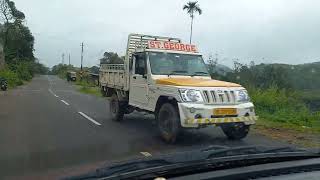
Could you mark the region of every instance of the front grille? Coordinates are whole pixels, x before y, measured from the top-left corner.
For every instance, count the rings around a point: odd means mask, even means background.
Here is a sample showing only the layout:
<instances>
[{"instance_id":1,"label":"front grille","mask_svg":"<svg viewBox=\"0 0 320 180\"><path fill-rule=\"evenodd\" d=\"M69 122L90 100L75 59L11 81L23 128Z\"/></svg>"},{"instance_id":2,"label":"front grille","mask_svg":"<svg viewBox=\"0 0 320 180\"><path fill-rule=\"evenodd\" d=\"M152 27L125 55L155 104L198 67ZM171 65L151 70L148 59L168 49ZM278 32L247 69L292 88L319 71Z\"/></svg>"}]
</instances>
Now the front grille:
<instances>
[{"instance_id":1,"label":"front grille","mask_svg":"<svg viewBox=\"0 0 320 180\"><path fill-rule=\"evenodd\" d=\"M221 104L231 104L235 103L235 92L232 90L223 90L225 91L219 90L203 90L202 92L204 99L204 100L206 103Z\"/></svg>"}]
</instances>

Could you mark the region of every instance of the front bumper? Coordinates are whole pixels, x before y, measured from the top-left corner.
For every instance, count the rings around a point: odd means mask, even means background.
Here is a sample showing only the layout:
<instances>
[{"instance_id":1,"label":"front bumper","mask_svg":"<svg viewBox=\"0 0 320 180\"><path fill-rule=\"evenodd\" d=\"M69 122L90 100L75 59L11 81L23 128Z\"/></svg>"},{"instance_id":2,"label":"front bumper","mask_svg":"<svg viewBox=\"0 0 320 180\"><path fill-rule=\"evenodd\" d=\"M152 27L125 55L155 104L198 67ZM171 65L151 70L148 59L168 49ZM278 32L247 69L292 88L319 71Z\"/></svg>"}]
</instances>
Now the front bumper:
<instances>
[{"instance_id":1,"label":"front bumper","mask_svg":"<svg viewBox=\"0 0 320 180\"><path fill-rule=\"evenodd\" d=\"M191 128L197 128L202 125L217 125L227 123L242 122L247 125L251 125L256 123L257 117L255 114L254 107L253 103L249 102L250 103L246 103L234 105L214 104L215 105L202 104L180 103L178 103L179 113L182 127ZM235 108L237 111L237 115L230 117L214 117L213 110L217 108Z\"/></svg>"}]
</instances>

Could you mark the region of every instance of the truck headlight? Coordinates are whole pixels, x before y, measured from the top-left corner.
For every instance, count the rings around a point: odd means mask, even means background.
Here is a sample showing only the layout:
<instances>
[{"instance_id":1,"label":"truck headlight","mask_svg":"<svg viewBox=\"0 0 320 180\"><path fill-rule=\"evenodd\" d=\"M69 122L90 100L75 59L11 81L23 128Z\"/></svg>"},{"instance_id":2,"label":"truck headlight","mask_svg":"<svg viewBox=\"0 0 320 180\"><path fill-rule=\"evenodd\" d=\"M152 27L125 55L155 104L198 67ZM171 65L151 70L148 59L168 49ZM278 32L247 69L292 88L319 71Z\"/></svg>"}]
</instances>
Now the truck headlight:
<instances>
[{"instance_id":1,"label":"truck headlight","mask_svg":"<svg viewBox=\"0 0 320 180\"><path fill-rule=\"evenodd\" d=\"M203 102L203 98L200 91L199 90L189 89L179 89L180 94L183 101L186 102Z\"/></svg>"},{"instance_id":2,"label":"truck headlight","mask_svg":"<svg viewBox=\"0 0 320 180\"><path fill-rule=\"evenodd\" d=\"M236 91L236 96L237 102L250 102L250 98L248 94L247 90L240 90Z\"/></svg>"}]
</instances>

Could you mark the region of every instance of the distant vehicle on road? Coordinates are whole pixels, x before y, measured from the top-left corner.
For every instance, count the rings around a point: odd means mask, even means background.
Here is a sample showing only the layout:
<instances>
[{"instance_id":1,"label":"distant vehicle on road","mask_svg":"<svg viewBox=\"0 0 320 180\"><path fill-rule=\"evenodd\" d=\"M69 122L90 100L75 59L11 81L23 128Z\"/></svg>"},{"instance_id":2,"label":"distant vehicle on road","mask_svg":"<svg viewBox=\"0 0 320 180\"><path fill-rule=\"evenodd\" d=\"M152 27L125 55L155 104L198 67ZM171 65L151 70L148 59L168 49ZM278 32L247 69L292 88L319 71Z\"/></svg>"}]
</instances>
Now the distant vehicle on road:
<instances>
[{"instance_id":1,"label":"distant vehicle on road","mask_svg":"<svg viewBox=\"0 0 320 180\"><path fill-rule=\"evenodd\" d=\"M220 126L228 138L233 139L241 139L247 136L251 124L255 124L257 118L255 114L254 107L245 88L238 84L211 79L205 64L195 45L181 43L181 40L177 38L154 36L138 34L130 34L128 40L127 51L124 64L101 64L99 79L102 92L106 97L111 97L110 104L110 110L113 120L118 121L122 120L124 114L130 113L135 110L140 111L144 111L155 114L160 134L165 141L169 143L174 143L183 128L202 128L211 125Z\"/></svg>"},{"instance_id":2,"label":"distant vehicle on road","mask_svg":"<svg viewBox=\"0 0 320 180\"><path fill-rule=\"evenodd\" d=\"M6 91L8 87L7 80L4 78L0 77L0 86L2 91Z\"/></svg>"},{"instance_id":3,"label":"distant vehicle on road","mask_svg":"<svg viewBox=\"0 0 320 180\"><path fill-rule=\"evenodd\" d=\"M76 72L72 71L68 71L67 74L67 81L76 81L77 76Z\"/></svg>"}]
</instances>

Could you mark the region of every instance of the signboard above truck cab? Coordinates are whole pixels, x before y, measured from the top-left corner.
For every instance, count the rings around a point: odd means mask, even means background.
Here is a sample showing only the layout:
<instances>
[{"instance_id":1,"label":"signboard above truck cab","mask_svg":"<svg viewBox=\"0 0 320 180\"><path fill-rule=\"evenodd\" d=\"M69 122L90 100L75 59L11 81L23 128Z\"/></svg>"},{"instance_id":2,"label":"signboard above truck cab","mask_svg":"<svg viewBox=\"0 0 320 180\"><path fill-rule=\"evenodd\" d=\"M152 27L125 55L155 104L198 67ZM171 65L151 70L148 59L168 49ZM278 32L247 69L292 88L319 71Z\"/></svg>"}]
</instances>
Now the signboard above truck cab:
<instances>
[{"instance_id":1,"label":"signboard above truck cab","mask_svg":"<svg viewBox=\"0 0 320 180\"><path fill-rule=\"evenodd\" d=\"M194 53L198 52L196 46L191 44L186 44L180 43L169 41L148 41L148 48L151 49L171 50L174 51L192 52Z\"/></svg>"}]
</instances>

